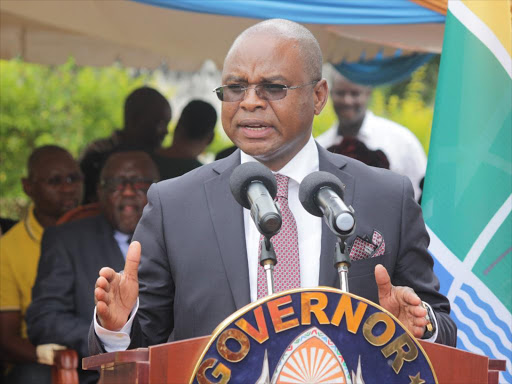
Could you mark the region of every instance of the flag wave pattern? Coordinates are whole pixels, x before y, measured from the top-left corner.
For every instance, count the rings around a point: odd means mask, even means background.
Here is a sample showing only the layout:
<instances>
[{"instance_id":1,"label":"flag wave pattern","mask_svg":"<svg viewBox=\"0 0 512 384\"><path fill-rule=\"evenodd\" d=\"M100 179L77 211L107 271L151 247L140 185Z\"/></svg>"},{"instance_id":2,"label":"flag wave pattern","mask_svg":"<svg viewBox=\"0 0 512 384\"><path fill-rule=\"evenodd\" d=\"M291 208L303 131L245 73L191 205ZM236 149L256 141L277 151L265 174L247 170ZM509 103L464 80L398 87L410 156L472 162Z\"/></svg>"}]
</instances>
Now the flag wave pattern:
<instances>
[{"instance_id":1,"label":"flag wave pattern","mask_svg":"<svg viewBox=\"0 0 512 384\"><path fill-rule=\"evenodd\" d=\"M443 266L443 271L439 273L442 282L447 280L452 282L448 289L457 281L460 276L464 276L464 281L455 293L449 296L451 304L451 315L458 327L457 340L457 348L488 356L492 358L506 360L507 371L500 373L502 379L499 383L512 383L512 333L510 321L510 316L503 319L503 314L507 312L493 293L481 281L477 276L467 270L464 263L454 257L428 227L431 238L430 252L437 264ZM456 271L452 274L447 270ZM436 258L436 254L442 256Z\"/></svg>"},{"instance_id":2,"label":"flag wave pattern","mask_svg":"<svg viewBox=\"0 0 512 384\"><path fill-rule=\"evenodd\" d=\"M452 304L452 316L458 324L458 334L457 347L476 352L499 359L506 360L507 364L507 370L501 374L507 383L512 383L512 372L510 372L512 351L512 337L509 325L499 319L493 308L489 305L468 285L464 284Z\"/></svg>"}]
</instances>

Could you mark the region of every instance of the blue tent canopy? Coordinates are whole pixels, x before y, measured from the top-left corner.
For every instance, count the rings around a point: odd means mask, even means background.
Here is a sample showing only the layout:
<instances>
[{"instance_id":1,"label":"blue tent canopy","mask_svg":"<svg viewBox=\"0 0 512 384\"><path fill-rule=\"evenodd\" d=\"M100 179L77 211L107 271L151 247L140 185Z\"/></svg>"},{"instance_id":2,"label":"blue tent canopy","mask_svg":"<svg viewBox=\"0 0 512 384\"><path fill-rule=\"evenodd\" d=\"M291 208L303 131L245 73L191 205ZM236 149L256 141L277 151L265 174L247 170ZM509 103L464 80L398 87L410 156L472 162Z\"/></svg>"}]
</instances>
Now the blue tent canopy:
<instances>
[{"instance_id":1,"label":"blue tent canopy","mask_svg":"<svg viewBox=\"0 0 512 384\"><path fill-rule=\"evenodd\" d=\"M211 1L197 0L134 0L143 3L178 10L232 16L264 19L273 18L284 18L301 23L324 24L344 24L349 25L370 24L374 25L432 23L444 23L445 16L421 6L408 0L277 0L218 0Z\"/></svg>"},{"instance_id":2,"label":"blue tent canopy","mask_svg":"<svg viewBox=\"0 0 512 384\"><path fill-rule=\"evenodd\" d=\"M231 16L263 19L272 18L284 18L301 23L337 25L341 24L350 25L377 25L435 23L444 23L445 16L407 0L291 0L219 0L213 1L191 0L133 0L142 3L177 10ZM347 62L333 63L334 67L346 77L354 82L373 86L396 82L404 79L420 66L431 59L433 55L417 53L403 57L398 49L395 57L384 58L380 54L369 60L364 59L364 52L358 62Z\"/></svg>"},{"instance_id":3,"label":"blue tent canopy","mask_svg":"<svg viewBox=\"0 0 512 384\"><path fill-rule=\"evenodd\" d=\"M384 58L378 55L376 58L368 60L362 60L358 62L343 62L333 65L335 69L339 71L343 76L355 83L371 86L381 85L395 83L403 80L407 78L418 68L433 58L434 54L411 54L413 55L399 56L391 58Z\"/></svg>"}]
</instances>

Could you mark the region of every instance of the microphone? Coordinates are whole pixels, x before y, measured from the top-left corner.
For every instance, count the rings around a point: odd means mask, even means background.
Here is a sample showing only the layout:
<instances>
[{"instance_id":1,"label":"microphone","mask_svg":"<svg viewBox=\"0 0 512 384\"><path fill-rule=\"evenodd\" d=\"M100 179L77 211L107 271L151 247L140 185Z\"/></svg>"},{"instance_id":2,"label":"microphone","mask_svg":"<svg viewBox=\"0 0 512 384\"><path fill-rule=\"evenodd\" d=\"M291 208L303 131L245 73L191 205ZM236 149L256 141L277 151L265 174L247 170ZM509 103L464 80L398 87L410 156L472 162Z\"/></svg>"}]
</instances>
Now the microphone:
<instances>
[{"instance_id":1,"label":"microphone","mask_svg":"<svg viewBox=\"0 0 512 384\"><path fill-rule=\"evenodd\" d=\"M267 238L271 237L278 233L282 224L282 219L279 211L274 202L277 191L277 184L274 174L267 168L263 165L257 162L248 162L238 166L233 172L230 178L230 188L233 195L237 202L245 208L250 209L252 218L259 232Z\"/></svg>"},{"instance_id":2,"label":"microphone","mask_svg":"<svg viewBox=\"0 0 512 384\"><path fill-rule=\"evenodd\" d=\"M299 189L299 199L305 209L313 215L320 217L324 216L326 222L329 227L336 235L344 237L350 236L353 232L355 225L354 211L352 207L346 205L343 200L344 192L344 186L340 180L332 174L327 172L319 171L310 174L303 179Z\"/></svg>"}]
</instances>

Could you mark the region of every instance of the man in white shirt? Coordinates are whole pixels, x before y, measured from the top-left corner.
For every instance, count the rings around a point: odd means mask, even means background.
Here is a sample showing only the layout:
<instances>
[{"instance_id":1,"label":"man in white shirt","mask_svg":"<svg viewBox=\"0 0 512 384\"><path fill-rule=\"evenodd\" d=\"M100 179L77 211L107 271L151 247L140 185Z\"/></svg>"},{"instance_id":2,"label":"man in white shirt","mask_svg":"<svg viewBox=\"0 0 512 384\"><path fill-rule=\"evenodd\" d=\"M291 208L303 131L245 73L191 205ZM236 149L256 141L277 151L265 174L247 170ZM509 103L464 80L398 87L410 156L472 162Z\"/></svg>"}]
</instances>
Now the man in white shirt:
<instances>
[{"instance_id":1,"label":"man in white shirt","mask_svg":"<svg viewBox=\"0 0 512 384\"><path fill-rule=\"evenodd\" d=\"M332 172L346 185L345 200L355 208L359 236L378 228L386 240L386 252L380 256L354 262L349 273L351 291L377 302L397 316L416 337L424 337L427 321L422 299L432 306L436 331L427 337L451 345L455 344L456 327L449 316L449 303L438 291L438 282L432 270L432 260L427 251L428 238L418 205L414 202L412 187L408 179L385 170L371 168L351 159L330 153L316 145L312 137L312 119L324 108L328 95L327 81L321 78L322 57L318 42L308 30L298 24L284 20L268 20L245 30L234 42L225 60L221 86L215 91L222 102L222 124L227 134L239 149L227 158L199 168L181 177L153 185L148 192L148 202L129 250L123 275L107 267L101 270L95 289L96 315L89 334L90 353L121 350L209 334L227 316L257 298L258 242L260 237L247 211L237 204L229 189L229 179L233 171L241 162L258 161L280 175L288 177L288 204L297 224L301 287L321 285L337 286L337 273L333 266L333 256L336 238L319 218L309 215L298 201L298 186L306 175L317 170Z\"/></svg>"},{"instance_id":2,"label":"man in white shirt","mask_svg":"<svg viewBox=\"0 0 512 384\"><path fill-rule=\"evenodd\" d=\"M333 71L333 80L330 94L338 120L327 131L315 138L319 144L328 149L332 146L340 144L344 137L354 137L361 141L371 150L382 149L390 164L390 170L410 178L413 186L416 200L421 196L420 182L425 175L427 159L422 146L414 134L406 128L392 121L374 115L367 107L371 94L372 88L353 83L337 72Z\"/></svg>"}]
</instances>

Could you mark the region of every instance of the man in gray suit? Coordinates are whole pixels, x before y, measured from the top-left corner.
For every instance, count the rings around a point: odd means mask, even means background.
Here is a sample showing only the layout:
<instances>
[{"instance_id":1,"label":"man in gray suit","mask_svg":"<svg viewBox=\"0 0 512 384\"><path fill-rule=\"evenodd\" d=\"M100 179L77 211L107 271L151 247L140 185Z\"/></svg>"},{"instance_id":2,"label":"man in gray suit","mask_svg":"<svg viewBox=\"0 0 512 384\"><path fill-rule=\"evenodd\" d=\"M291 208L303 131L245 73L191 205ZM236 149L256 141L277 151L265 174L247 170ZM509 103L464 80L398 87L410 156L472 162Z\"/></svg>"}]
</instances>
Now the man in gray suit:
<instances>
[{"instance_id":1,"label":"man in gray suit","mask_svg":"<svg viewBox=\"0 0 512 384\"><path fill-rule=\"evenodd\" d=\"M288 201L297 226L300 267L300 287L324 285L337 287L337 274L332 265L335 237L320 219L309 215L298 202L298 185L307 174L319 170L333 173L346 185L345 200L355 208L358 229L349 242L371 242L380 251L354 261L349 273L351 291L378 303L396 316L416 336L451 345L456 343L456 328L449 316L449 301L438 292L439 284L432 270L433 261L427 251L429 238L409 180L386 170L372 168L352 159L329 153L316 145L311 135L313 117L321 112L328 98L327 82L321 76L322 57L318 42L306 28L285 20L267 20L246 30L235 40L225 60L222 77L223 86L216 90L222 103L222 123L227 134L239 149L227 158L195 170L182 177L154 185L148 192L148 201L127 256L124 274L118 274L108 268L102 268L96 284L96 316L90 332L90 353L126 349L209 334L227 316L257 298L258 235L248 213L237 204L229 191L229 179L233 171L241 162L258 161L274 171L289 178ZM434 329L427 329L427 310L421 301L426 303Z\"/></svg>"}]
</instances>

